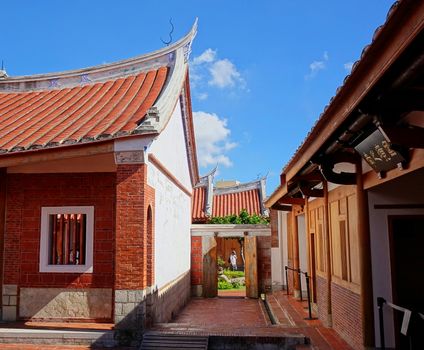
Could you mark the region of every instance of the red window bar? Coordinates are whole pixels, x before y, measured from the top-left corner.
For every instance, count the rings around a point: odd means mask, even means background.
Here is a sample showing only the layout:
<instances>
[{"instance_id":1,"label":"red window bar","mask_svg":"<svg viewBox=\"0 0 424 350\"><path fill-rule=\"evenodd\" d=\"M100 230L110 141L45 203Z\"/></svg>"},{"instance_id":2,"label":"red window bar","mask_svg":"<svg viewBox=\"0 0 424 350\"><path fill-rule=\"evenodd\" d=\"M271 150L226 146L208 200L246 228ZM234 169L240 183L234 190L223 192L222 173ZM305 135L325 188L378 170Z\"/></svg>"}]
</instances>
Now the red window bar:
<instances>
[{"instance_id":1,"label":"red window bar","mask_svg":"<svg viewBox=\"0 0 424 350\"><path fill-rule=\"evenodd\" d=\"M54 214L49 216L50 224L50 230L49 234L50 250L49 265L85 265L86 229L86 214Z\"/></svg>"}]
</instances>

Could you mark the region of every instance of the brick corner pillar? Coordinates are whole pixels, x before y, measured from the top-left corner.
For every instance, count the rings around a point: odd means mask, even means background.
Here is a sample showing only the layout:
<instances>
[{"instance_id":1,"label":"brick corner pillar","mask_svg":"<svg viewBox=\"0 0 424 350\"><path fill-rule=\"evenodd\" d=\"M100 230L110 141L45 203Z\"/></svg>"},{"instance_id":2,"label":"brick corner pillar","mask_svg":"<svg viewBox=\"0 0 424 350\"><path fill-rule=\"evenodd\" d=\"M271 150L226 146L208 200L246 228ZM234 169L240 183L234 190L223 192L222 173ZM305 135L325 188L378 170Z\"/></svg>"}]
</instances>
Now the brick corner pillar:
<instances>
[{"instance_id":1,"label":"brick corner pillar","mask_svg":"<svg viewBox=\"0 0 424 350\"><path fill-rule=\"evenodd\" d=\"M128 345L139 341L146 324L146 300L151 291L147 287L148 278L147 247L147 220L146 213L148 205L145 192L147 185L147 165L142 163L134 163L134 156L129 156L130 160L127 164L124 157L119 157L115 154L117 160L116 183L116 222L115 245L115 271L114 294L114 310L115 336L121 345Z\"/></svg>"}]
</instances>

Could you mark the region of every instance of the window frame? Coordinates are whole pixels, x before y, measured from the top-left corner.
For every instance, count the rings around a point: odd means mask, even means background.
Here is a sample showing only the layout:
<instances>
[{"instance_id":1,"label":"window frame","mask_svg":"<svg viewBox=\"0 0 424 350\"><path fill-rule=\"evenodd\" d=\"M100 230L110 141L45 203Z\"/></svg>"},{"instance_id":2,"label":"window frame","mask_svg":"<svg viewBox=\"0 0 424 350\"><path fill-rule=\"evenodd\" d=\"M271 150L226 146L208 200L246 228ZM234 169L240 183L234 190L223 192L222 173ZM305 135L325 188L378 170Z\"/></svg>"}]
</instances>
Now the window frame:
<instances>
[{"instance_id":1,"label":"window frame","mask_svg":"<svg viewBox=\"0 0 424 350\"><path fill-rule=\"evenodd\" d=\"M94 237L94 206L59 206L57 207L41 207L40 247L39 272L56 273L93 273L93 259ZM86 244L85 251L86 253L84 265L55 265L49 264L49 216L57 214L86 214Z\"/></svg>"}]
</instances>

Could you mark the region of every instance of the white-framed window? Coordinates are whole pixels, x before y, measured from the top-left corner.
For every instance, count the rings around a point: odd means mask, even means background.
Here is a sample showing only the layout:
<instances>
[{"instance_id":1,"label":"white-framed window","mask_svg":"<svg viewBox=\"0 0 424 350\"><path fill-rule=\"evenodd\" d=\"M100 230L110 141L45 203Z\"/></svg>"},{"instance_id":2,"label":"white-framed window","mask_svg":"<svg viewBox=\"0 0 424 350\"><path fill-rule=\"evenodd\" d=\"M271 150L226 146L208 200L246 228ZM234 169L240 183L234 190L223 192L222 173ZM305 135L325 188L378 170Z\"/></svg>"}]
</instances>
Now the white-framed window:
<instances>
[{"instance_id":1,"label":"white-framed window","mask_svg":"<svg viewBox=\"0 0 424 350\"><path fill-rule=\"evenodd\" d=\"M41 228L40 251L40 272L88 273L93 272L93 246L94 224L94 206L64 206L62 207L42 207L41 212Z\"/></svg>"}]
</instances>

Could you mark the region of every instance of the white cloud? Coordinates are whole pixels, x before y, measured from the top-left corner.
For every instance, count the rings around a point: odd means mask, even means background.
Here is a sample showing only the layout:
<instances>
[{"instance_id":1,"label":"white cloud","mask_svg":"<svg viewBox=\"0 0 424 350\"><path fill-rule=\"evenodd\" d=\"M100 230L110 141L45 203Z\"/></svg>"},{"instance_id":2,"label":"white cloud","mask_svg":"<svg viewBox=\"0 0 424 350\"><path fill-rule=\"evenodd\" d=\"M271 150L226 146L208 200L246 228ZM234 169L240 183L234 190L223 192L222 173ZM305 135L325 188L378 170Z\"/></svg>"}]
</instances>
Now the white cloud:
<instances>
[{"instance_id":1,"label":"white cloud","mask_svg":"<svg viewBox=\"0 0 424 350\"><path fill-rule=\"evenodd\" d=\"M190 67L190 73L192 85L194 89L199 88L205 88L210 86L221 89L228 88L237 88L245 90L246 86L246 83L241 74L234 63L230 60L228 58L218 59L217 51L210 48L208 48L201 54L193 58Z\"/></svg>"},{"instance_id":2,"label":"white cloud","mask_svg":"<svg viewBox=\"0 0 424 350\"><path fill-rule=\"evenodd\" d=\"M323 56L322 60L316 60L312 62L309 66L309 72L305 77L306 81L307 80L314 78L317 75L319 71L324 70L326 67L326 63L329 59L329 56L327 51L326 50L323 54Z\"/></svg>"},{"instance_id":3,"label":"white cloud","mask_svg":"<svg viewBox=\"0 0 424 350\"><path fill-rule=\"evenodd\" d=\"M195 96L197 99L202 101L207 99L208 97L208 93L202 92L204 93L196 93Z\"/></svg>"},{"instance_id":4,"label":"white cloud","mask_svg":"<svg viewBox=\"0 0 424 350\"><path fill-rule=\"evenodd\" d=\"M345 70L349 73L351 72L352 68L354 63L352 62L348 62L343 65Z\"/></svg>"},{"instance_id":5,"label":"white cloud","mask_svg":"<svg viewBox=\"0 0 424 350\"><path fill-rule=\"evenodd\" d=\"M232 166L232 162L226 153L237 146L237 143L230 141L229 137L231 132L227 125L227 120L218 116L217 114L200 111L196 112L193 112L194 126L196 138L197 154L199 163L201 167L205 167L209 165L214 165L219 164L228 167Z\"/></svg>"},{"instance_id":6,"label":"white cloud","mask_svg":"<svg viewBox=\"0 0 424 350\"><path fill-rule=\"evenodd\" d=\"M327 51L325 51L323 55L324 60L327 61L329 60L329 56Z\"/></svg>"},{"instance_id":7,"label":"white cloud","mask_svg":"<svg viewBox=\"0 0 424 350\"><path fill-rule=\"evenodd\" d=\"M212 50L211 48L206 49L201 55L195 57L192 62L193 65L199 65L205 63L209 63L215 61L216 55L216 50Z\"/></svg>"},{"instance_id":8,"label":"white cloud","mask_svg":"<svg viewBox=\"0 0 424 350\"><path fill-rule=\"evenodd\" d=\"M209 85L215 86L221 88L229 87L233 87L237 82L244 86L244 82L240 74L235 66L232 62L227 59L223 59L215 62L212 65L209 69L210 75L211 73L211 78L208 82Z\"/></svg>"}]
</instances>

